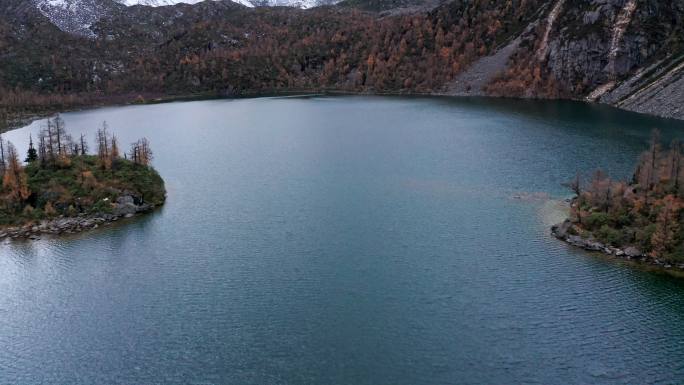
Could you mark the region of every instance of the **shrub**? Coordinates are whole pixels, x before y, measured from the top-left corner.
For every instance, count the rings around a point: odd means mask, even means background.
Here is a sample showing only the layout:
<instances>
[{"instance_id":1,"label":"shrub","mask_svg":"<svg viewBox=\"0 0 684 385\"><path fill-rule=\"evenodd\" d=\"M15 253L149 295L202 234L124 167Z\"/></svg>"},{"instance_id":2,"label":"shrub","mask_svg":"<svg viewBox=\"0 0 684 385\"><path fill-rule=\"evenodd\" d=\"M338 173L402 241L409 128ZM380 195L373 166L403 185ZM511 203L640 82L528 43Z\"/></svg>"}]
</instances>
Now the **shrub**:
<instances>
[{"instance_id":1,"label":"shrub","mask_svg":"<svg viewBox=\"0 0 684 385\"><path fill-rule=\"evenodd\" d=\"M623 240L624 238L622 232L611 227L604 223L596 233L596 237L603 243L615 246L619 246L623 244Z\"/></svg>"},{"instance_id":2,"label":"shrub","mask_svg":"<svg viewBox=\"0 0 684 385\"><path fill-rule=\"evenodd\" d=\"M635 235L635 239L637 243L641 246L642 250L649 251L652 249L651 240L653 234L656 230L656 224L650 224L637 230Z\"/></svg>"},{"instance_id":3,"label":"shrub","mask_svg":"<svg viewBox=\"0 0 684 385\"><path fill-rule=\"evenodd\" d=\"M57 215L57 212L52 204L52 202L48 201L45 206L44 208L44 212L47 217L53 217Z\"/></svg>"},{"instance_id":4,"label":"shrub","mask_svg":"<svg viewBox=\"0 0 684 385\"><path fill-rule=\"evenodd\" d=\"M610 220L610 218L608 214L600 212L594 212L584 219L584 220L587 227L593 229L602 227L608 224Z\"/></svg>"},{"instance_id":5,"label":"shrub","mask_svg":"<svg viewBox=\"0 0 684 385\"><path fill-rule=\"evenodd\" d=\"M33 215L34 209L30 204L28 205L26 205L23 211L23 215L27 217L31 217Z\"/></svg>"}]
</instances>

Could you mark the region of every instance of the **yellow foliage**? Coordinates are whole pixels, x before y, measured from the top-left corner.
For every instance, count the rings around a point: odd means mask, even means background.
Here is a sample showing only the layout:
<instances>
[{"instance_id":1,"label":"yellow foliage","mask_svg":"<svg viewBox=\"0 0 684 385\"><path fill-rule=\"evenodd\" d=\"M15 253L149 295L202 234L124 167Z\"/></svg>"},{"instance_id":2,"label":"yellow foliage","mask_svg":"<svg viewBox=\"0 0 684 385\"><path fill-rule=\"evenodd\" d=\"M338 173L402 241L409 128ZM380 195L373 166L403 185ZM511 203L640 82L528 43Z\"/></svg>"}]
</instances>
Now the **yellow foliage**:
<instances>
[{"instance_id":1,"label":"yellow foliage","mask_svg":"<svg viewBox=\"0 0 684 385\"><path fill-rule=\"evenodd\" d=\"M52 202L47 202L47 204L45 206L44 211L45 215L49 217L53 217L57 215L57 212L52 204Z\"/></svg>"}]
</instances>

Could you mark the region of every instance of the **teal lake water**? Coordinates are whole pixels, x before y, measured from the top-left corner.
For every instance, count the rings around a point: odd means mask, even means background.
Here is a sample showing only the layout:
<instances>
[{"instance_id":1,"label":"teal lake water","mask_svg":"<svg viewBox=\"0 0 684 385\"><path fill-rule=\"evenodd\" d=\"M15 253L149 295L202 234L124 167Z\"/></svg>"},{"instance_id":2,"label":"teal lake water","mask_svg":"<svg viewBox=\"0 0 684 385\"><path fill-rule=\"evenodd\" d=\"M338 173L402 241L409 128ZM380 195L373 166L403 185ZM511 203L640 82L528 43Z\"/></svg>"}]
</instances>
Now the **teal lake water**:
<instances>
[{"instance_id":1,"label":"teal lake water","mask_svg":"<svg viewBox=\"0 0 684 385\"><path fill-rule=\"evenodd\" d=\"M74 137L83 132L93 141L97 127L104 119L124 144L146 135L155 151L154 165L167 182L168 204L153 214L72 237L0 244L0 384L410 384L684 384L684 281L573 249L549 236L549 226L564 216L557 202L570 194L560 186L578 171L590 172L599 166L618 178L628 177L654 126L667 138L684 138L684 122L667 121L581 103L435 98L333 97L301 97L203 101L99 109L62 115ZM3 135L25 152L29 132L36 132L42 122Z\"/></svg>"}]
</instances>

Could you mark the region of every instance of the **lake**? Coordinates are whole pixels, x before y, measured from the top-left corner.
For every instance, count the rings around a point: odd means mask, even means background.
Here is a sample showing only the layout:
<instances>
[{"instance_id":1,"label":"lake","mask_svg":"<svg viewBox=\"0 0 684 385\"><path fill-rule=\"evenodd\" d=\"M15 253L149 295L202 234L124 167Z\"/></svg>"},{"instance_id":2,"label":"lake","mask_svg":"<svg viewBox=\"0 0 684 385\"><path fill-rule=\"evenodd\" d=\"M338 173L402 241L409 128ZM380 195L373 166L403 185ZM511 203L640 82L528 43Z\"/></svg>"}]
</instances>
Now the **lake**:
<instances>
[{"instance_id":1,"label":"lake","mask_svg":"<svg viewBox=\"0 0 684 385\"><path fill-rule=\"evenodd\" d=\"M571 194L560 185L576 174L602 168L618 179L628 177L654 126L660 128L665 138L684 137L684 122L662 120L603 107L571 102L433 98L303 97L201 101L98 109L62 115L74 137L84 132L93 144L96 128L105 120L124 144L146 135L155 153L154 165L167 182L168 203L155 213L72 237L0 243L0 383L129 384L574 384L671 384L684 382L684 280L571 248L549 236L549 227L563 218L562 200ZM5 134L24 154L30 133L39 130L41 122Z\"/></svg>"}]
</instances>

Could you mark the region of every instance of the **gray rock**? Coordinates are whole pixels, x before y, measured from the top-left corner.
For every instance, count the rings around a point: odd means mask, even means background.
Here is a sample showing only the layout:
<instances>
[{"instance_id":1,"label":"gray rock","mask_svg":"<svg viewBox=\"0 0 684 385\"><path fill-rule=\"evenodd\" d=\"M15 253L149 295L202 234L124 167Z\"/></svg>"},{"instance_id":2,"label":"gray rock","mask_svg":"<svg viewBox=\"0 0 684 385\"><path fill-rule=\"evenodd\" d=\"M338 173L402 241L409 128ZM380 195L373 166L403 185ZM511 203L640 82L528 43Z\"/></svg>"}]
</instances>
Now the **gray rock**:
<instances>
[{"instance_id":1,"label":"gray rock","mask_svg":"<svg viewBox=\"0 0 684 385\"><path fill-rule=\"evenodd\" d=\"M592 240L588 240L585 244L585 249L593 251L604 251L605 249L605 245L599 242Z\"/></svg>"},{"instance_id":2,"label":"gray rock","mask_svg":"<svg viewBox=\"0 0 684 385\"><path fill-rule=\"evenodd\" d=\"M131 203L126 203L122 204L118 203L114 205L113 214L116 216L124 216L128 214L133 214L137 213L138 209L138 208L135 204Z\"/></svg>"},{"instance_id":3,"label":"gray rock","mask_svg":"<svg viewBox=\"0 0 684 385\"><path fill-rule=\"evenodd\" d=\"M566 220L560 224L554 225L552 228L552 233L558 238L564 239L568 234L569 230L572 228L572 224L570 220Z\"/></svg>"},{"instance_id":4,"label":"gray rock","mask_svg":"<svg viewBox=\"0 0 684 385\"><path fill-rule=\"evenodd\" d=\"M151 210L155 207L149 204L142 204L137 206L137 212L140 213L146 212Z\"/></svg>"},{"instance_id":5,"label":"gray rock","mask_svg":"<svg viewBox=\"0 0 684 385\"><path fill-rule=\"evenodd\" d=\"M632 246L631 246L624 249L624 254L629 257L631 258L635 258L643 256L642 255L641 251L636 248Z\"/></svg>"},{"instance_id":6,"label":"gray rock","mask_svg":"<svg viewBox=\"0 0 684 385\"><path fill-rule=\"evenodd\" d=\"M566 238L567 242L575 246L582 247L586 244L586 241L582 238L580 236L572 235L571 235Z\"/></svg>"},{"instance_id":7,"label":"gray rock","mask_svg":"<svg viewBox=\"0 0 684 385\"><path fill-rule=\"evenodd\" d=\"M135 203L133 196L129 195L123 195L125 196L120 196L116 201L117 204L122 205L130 204L134 205Z\"/></svg>"}]
</instances>

